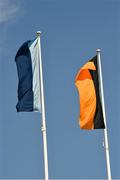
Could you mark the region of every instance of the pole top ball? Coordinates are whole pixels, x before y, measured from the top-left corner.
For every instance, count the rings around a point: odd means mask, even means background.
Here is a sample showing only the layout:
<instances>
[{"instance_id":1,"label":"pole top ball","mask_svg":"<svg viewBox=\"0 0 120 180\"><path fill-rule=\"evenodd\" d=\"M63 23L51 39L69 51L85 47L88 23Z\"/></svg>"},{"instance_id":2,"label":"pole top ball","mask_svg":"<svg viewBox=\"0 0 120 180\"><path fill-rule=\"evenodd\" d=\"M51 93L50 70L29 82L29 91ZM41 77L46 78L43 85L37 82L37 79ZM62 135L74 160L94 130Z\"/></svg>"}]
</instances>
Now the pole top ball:
<instances>
[{"instance_id":1,"label":"pole top ball","mask_svg":"<svg viewBox=\"0 0 120 180\"><path fill-rule=\"evenodd\" d=\"M37 36L40 36L41 35L41 31L37 31Z\"/></svg>"},{"instance_id":2,"label":"pole top ball","mask_svg":"<svg viewBox=\"0 0 120 180\"><path fill-rule=\"evenodd\" d=\"M99 49L96 49L96 52L101 52L101 49L97 48Z\"/></svg>"}]
</instances>

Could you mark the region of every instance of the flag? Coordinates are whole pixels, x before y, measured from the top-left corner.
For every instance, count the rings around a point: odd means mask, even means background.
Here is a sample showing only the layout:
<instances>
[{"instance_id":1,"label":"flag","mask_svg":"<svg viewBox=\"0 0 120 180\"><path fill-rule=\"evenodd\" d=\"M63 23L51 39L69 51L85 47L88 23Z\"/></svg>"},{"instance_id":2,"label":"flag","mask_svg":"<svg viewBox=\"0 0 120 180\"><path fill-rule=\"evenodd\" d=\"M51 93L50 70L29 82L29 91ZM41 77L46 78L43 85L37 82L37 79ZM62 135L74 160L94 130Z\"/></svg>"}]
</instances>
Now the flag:
<instances>
[{"instance_id":1,"label":"flag","mask_svg":"<svg viewBox=\"0 0 120 180\"><path fill-rule=\"evenodd\" d=\"M80 113L79 124L82 130L83 129L89 130L96 129L103 129L105 128L102 109L101 103L101 99L99 89L99 83L98 70L97 59L97 55L90 60L81 68L80 69L77 75L75 80L75 84L77 88L79 94L80 106Z\"/></svg>"},{"instance_id":2,"label":"flag","mask_svg":"<svg viewBox=\"0 0 120 180\"><path fill-rule=\"evenodd\" d=\"M17 66L18 78L19 81L18 86L18 104L17 102L16 108L18 112L25 111L40 111L41 113L41 107L40 88L40 80L39 63L40 65L39 59L38 40L39 39L34 39L36 40L30 41L30 40L24 43L19 49L15 57L15 61Z\"/></svg>"}]
</instances>

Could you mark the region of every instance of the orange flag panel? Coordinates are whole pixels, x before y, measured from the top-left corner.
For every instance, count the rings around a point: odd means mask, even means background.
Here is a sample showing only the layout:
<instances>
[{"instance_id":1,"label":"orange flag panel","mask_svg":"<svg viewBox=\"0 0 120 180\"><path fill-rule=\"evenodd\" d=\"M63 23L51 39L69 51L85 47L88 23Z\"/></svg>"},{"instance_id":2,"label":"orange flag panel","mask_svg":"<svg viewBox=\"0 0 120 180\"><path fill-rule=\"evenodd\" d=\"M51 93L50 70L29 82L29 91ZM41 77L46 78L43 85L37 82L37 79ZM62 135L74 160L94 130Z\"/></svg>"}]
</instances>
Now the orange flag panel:
<instances>
[{"instance_id":1,"label":"orange flag panel","mask_svg":"<svg viewBox=\"0 0 120 180\"><path fill-rule=\"evenodd\" d=\"M96 68L93 62L88 62L82 67L77 75L75 83L79 93L80 103L80 116L79 123L81 128L84 129L94 129L94 118L96 110L96 95L93 81L90 73L88 69L95 70L96 70Z\"/></svg>"}]
</instances>

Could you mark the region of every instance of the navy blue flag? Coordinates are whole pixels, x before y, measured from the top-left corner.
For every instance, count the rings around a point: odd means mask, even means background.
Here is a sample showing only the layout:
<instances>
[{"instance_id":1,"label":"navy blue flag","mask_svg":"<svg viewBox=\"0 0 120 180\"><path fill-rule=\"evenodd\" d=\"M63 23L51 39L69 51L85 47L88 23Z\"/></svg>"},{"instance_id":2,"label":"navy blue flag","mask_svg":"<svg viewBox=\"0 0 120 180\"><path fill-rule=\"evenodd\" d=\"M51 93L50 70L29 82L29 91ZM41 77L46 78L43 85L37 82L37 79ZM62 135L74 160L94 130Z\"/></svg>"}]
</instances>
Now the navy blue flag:
<instances>
[{"instance_id":1,"label":"navy blue flag","mask_svg":"<svg viewBox=\"0 0 120 180\"><path fill-rule=\"evenodd\" d=\"M41 113L41 107L40 88L40 74L39 69L40 59L38 45L38 39L37 39L33 41L28 41L23 44L19 49L15 57L15 61L17 66L18 78L19 81L18 86L18 102L16 106L16 108L18 112L25 111L40 111Z\"/></svg>"}]
</instances>

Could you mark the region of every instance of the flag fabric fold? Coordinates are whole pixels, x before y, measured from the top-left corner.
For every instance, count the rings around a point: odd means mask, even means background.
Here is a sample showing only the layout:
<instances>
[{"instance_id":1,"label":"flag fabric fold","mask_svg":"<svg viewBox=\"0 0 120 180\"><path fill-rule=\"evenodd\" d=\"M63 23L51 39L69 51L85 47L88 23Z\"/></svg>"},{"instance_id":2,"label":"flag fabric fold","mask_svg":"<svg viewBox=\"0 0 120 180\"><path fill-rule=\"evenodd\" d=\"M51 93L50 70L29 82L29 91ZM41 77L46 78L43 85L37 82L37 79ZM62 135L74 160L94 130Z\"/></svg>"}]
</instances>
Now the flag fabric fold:
<instances>
[{"instance_id":1,"label":"flag fabric fold","mask_svg":"<svg viewBox=\"0 0 120 180\"><path fill-rule=\"evenodd\" d=\"M15 61L17 66L18 78L19 82L18 85L18 104L17 102L16 108L18 112L25 111L29 112L30 111L40 111L41 113L41 107L40 88L40 81L39 62L39 58L38 43L38 39L34 39L36 40L30 41L30 40L25 42L19 49L15 57Z\"/></svg>"},{"instance_id":2,"label":"flag fabric fold","mask_svg":"<svg viewBox=\"0 0 120 180\"><path fill-rule=\"evenodd\" d=\"M90 60L81 68L77 74L75 81L75 84L77 88L79 94L80 108L80 113L79 124L82 130L83 129L89 130L96 129L103 129L105 128L102 109L101 103L101 99L99 89L99 84L98 69L97 60L97 56L96 56Z\"/></svg>"}]
</instances>

